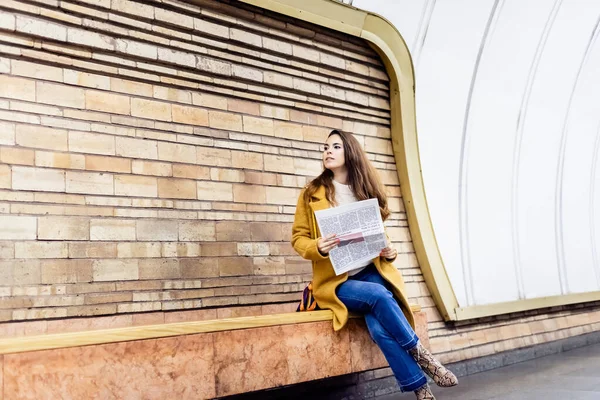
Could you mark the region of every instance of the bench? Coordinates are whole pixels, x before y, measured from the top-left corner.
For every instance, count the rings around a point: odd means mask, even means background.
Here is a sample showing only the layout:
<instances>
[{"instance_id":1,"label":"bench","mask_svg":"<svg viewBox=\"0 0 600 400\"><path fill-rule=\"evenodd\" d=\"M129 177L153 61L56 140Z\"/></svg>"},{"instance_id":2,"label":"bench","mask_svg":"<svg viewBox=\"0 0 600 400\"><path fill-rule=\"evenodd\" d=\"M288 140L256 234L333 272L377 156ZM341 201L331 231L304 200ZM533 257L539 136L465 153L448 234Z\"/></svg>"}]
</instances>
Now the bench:
<instances>
[{"instance_id":1,"label":"bench","mask_svg":"<svg viewBox=\"0 0 600 400\"><path fill-rule=\"evenodd\" d=\"M379 350L370 338L363 320L352 315L347 327L336 333L331 327L332 311L322 310L313 312L291 313L166 324L0 339L1 376L5 399L22 398L60 398L65 396L75 398L129 398L162 399L170 397L180 399L208 399L270 388L385 367L387 363ZM428 345L426 314L417 306L412 306L415 313L416 330L424 345Z\"/></svg>"}]
</instances>

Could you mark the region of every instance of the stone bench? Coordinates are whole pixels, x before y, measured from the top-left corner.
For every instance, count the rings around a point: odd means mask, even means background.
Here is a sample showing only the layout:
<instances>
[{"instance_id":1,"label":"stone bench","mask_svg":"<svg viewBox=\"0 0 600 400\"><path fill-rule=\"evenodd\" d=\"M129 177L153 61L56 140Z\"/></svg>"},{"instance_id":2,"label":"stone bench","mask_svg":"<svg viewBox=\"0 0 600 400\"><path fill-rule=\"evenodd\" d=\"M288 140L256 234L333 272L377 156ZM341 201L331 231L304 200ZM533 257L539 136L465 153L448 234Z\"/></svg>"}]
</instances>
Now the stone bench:
<instances>
[{"instance_id":1,"label":"stone bench","mask_svg":"<svg viewBox=\"0 0 600 400\"><path fill-rule=\"evenodd\" d=\"M379 350L370 338L363 320L354 316L343 330L334 333L331 325L332 315L331 310L281 314L143 326L14 338L0 339L0 378L5 400L24 398L82 398L207 399L265 389L385 367L387 363ZM427 317L418 306L412 306L419 336L424 344L428 346Z\"/></svg>"}]
</instances>

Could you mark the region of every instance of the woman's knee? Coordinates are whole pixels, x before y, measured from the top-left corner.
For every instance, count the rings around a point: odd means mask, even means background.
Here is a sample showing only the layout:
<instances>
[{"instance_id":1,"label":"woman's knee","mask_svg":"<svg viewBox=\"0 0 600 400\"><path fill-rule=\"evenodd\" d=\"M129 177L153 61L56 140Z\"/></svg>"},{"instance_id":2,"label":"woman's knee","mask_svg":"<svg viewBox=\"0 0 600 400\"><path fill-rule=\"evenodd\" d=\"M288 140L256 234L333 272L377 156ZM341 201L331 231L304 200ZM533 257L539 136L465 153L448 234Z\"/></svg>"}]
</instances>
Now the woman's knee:
<instances>
[{"instance_id":1,"label":"woman's knee","mask_svg":"<svg viewBox=\"0 0 600 400\"><path fill-rule=\"evenodd\" d=\"M384 302L395 301L392 293L385 287L381 285L376 285L373 289L371 293L371 294L375 299L378 302Z\"/></svg>"}]
</instances>

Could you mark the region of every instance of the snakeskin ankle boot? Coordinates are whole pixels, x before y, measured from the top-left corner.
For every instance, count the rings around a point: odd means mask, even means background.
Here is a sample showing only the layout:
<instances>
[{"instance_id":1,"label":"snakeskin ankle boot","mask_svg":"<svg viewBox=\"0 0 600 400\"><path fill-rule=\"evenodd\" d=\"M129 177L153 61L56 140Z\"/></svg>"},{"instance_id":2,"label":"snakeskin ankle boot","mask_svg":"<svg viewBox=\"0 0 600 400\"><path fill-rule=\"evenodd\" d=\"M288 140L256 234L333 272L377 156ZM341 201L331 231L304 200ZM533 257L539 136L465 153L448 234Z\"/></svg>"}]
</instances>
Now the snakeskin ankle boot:
<instances>
[{"instance_id":1,"label":"snakeskin ankle boot","mask_svg":"<svg viewBox=\"0 0 600 400\"><path fill-rule=\"evenodd\" d=\"M431 391L431 390L428 384L425 384L425 385L418 389L414 392L416 396L417 400L435 400L435 398Z\"/></svg>"},{"instance_id":2,"label":"snakeskin ankle boot","mask_svg":"<svg viewBox=\"0 0 600 400\"><path fill-rule=\"evenodd\" d=\"M441 387L450 387L458 384L458 379L453 373L442 365L439 361L434 358L432 354L419 343L416 347L408 351L425 373L432 378L437 385Z\"/></svg>"}]
</instances>

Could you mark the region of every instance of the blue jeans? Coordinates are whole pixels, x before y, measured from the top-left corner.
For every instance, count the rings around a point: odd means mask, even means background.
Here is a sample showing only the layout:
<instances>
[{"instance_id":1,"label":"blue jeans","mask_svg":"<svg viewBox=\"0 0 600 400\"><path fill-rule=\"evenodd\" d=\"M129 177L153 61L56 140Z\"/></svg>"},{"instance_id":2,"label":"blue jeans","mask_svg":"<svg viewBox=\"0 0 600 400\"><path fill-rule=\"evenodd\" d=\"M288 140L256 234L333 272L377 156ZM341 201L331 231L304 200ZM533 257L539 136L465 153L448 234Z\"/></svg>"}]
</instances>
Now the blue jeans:
<instances>
[{"instance_id":1,"label":"blue jeans","mask_svg":"<svg viewBox=\"0 0 600 400\"><path fill-rule=\"evenodd\" d=\"M427 383L427 379L419 366L408 352L418 344L418 338L403 313L388 287L388 284L379 274L375 266L372 264L349 279L336 289L337 296L346 306L350 312L364 314L366 323L371 336L383 353L393 372L402 392L417 390Z\"/></svg>"}]
</instances>

